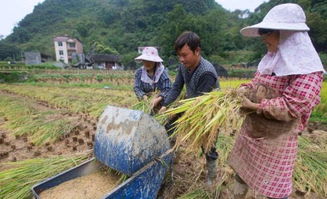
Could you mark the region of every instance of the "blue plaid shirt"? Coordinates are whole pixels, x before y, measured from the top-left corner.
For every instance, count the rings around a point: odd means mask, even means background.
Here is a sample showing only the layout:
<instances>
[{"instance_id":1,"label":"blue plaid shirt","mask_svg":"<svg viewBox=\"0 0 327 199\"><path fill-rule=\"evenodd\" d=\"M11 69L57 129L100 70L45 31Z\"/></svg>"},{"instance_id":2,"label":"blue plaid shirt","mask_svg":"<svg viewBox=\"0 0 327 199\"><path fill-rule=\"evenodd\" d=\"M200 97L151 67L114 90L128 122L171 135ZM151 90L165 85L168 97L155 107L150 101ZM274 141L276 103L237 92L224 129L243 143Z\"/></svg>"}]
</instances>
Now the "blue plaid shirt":
<instances>
[{"instance_id":1,"label":"blue plaid shirt","mask_svg":"<svg viewBox=\"0 0 327 199\"><path fill-rule=\"evenodd\" d=\"M165 69L163 73L161 75L158 82L153 84L153 85L141 81L142 68L140 68L136 70L135 74L134 87L134 91L138 99L140 100L144 97L143 96L151 92L158 90L160 91L160 94L158 95L165 97L170 89L171 89L171 82L168 75L167 69Z\"/></svg>"}]
</instances>

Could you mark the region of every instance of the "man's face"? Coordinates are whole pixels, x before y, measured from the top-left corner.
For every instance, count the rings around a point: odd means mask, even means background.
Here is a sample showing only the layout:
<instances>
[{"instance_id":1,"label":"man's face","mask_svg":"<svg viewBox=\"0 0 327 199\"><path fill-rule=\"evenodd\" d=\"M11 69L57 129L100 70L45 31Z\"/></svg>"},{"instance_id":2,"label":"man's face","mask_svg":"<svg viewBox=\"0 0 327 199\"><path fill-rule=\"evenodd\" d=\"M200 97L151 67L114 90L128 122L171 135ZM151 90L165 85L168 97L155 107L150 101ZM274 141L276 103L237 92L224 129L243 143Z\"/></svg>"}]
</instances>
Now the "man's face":
<instances>
[{"instance_id":1,"label":"man's face","mask_svg":"<svg viewBox=\"0 0 327 199\"><path fill-rule=\"evenodd\" d=\"M200 55L200 48L198 48L193 52L186 43L177 53L179 60L185 67L189 69L193 69L198 63Z\"/></svg>"}]
</instances>

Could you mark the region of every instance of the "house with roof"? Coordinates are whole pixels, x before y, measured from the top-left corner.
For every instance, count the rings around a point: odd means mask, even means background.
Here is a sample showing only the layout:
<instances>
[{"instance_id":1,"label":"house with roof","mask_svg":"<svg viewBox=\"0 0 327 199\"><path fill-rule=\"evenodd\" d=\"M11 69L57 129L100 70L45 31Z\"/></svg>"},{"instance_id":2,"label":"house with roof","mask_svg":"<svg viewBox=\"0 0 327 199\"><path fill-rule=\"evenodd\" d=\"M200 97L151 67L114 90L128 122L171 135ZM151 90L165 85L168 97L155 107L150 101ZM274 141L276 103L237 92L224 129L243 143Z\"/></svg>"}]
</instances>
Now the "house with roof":
<instances>
[{"instance_id":1,"label":"house with roof","mask_svg":"<svg viewBox=\"0 0 327 199\"><path fill-rule=\"evenodd\" d=\"M116 70L123 69L123 67L120 61L120 57L118 55L110 54L95 54L90 56L90 60L93 64L93 68L98 69Z\"/></svg>"},{"instance_id":2,"label":"house with roof","mask_svg":"<svg viewBox=\"0 0 327 199\"><path fill-rule=\"evenodd\" d=\"M43 53L41 53L38 51L25 51L24 54L24 58L23 58L26 65L37 65L43 63L41 62L46 62L50 60L51 60L51 56Z\"/></svg>"},{"instance_id":3,"label":"house with roof","mask_svg":"<svg viewBox=\"0 0 327 199\"><path fill-rule=\"evenodd\" d=\"M65 63L68 64L72 62L72 55L75 54L83 54L83 46L80 40L76 39L77 38L72 38L68 36L58 36L53 39L54 43L56 57L56 61L60 61Z\"/></svg>"},{"instance_id":4,"label":"house with roof","mask_svg":"<svg viewBox=\"0 0 327 199\"><path fill-rule=\"evenodd\" d=\"M24 52L24 61L26 65L34 65L41 64L41 53L36 51L33 51L29 52Z\"/></svg>"}]
</instances>

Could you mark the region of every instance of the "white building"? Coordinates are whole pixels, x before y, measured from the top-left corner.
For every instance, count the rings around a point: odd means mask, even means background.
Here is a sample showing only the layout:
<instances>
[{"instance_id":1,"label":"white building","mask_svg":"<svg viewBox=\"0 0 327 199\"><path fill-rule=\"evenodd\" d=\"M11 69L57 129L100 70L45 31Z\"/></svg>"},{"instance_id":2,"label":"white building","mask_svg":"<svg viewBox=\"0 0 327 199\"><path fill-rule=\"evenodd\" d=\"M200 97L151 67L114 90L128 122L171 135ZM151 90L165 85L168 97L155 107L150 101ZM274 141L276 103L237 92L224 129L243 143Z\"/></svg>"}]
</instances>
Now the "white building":
<instances>
[{"instance_id":1,"label":"white building","mask_svg":"<svg viewBox=\"0 0 327 199\"><path fill-rule=\"evenodd\" d=\"M83 53L83 46L81 42L77 39L68 37L69 36L59 36L52 39L54 40L54 44L56 56L56 61L60 61L66 63L66 64L71 63L72 59L72 53L81 54Z\"/></svg>"}]
</instances>

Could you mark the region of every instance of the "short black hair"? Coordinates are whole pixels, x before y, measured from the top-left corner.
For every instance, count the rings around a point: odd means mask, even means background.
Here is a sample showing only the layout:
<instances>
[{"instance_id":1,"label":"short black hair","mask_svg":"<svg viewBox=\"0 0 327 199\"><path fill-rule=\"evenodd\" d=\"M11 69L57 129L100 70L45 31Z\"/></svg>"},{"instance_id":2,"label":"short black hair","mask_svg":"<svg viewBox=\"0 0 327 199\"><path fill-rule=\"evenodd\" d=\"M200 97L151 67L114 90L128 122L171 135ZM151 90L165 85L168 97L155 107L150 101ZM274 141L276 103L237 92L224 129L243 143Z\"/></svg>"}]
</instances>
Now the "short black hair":
<instances>
[{"instance_id":1,"label":"short black hair","mask_svg":"<svg viewBox=\"0 0 327 199\"><path fill-rule=\"evenodd\" d=\"M195 33L190 31L185 31L176 39L175 44L175 48L176 52L177 52L182 49L186 43L193 52L199 47L201 47L200 41L200 37Z\"/></svg>"},{"instance_id":2,"label":"short black hair","mask_svg":"<svg viewBox=\"0 0 327 199\"><path fill-rule=\"evenodd\" d=\"M260 36L266 34L272 33L278 30L270 29L259 28L258 31L258 33Z\"/></svg>"}]
</instances>

